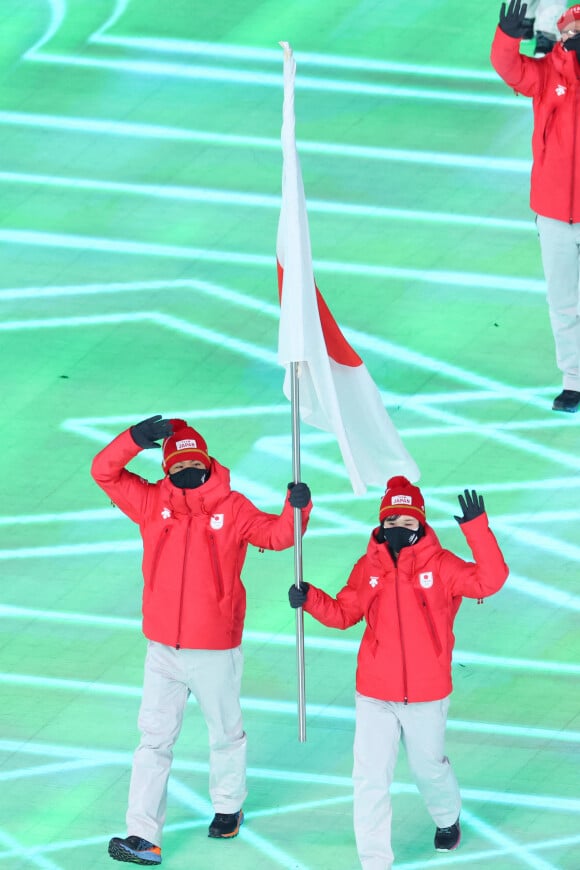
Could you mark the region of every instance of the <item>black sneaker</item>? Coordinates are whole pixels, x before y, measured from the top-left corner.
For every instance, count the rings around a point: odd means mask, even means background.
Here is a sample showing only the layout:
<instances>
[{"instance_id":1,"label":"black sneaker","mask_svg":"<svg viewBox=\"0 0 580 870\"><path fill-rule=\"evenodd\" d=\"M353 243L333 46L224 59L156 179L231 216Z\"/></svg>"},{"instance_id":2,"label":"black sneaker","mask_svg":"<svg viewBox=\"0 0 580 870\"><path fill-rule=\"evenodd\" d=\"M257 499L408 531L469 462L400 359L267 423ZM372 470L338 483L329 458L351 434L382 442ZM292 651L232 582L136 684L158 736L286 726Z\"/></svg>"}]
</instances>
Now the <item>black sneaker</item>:
<instances>
[{"instance_id":1,"label":"black sneaker","mask_svg":"<svg viewBox=\"0 0 580 870\"><path fill-rule=\"evenodd\" d=\"M437 827L434 840L435 849L438 851L450 851L456 849L460 843L461 835L459 820L459 817L454 824L448 827Z\"/></svg>"},{"instance_id":2,"label":"black sneaker","mask_svg":"<svg viewBox=\"0 0 580 870\"><path fill-rule=\"evenodd\" d=\"M577 411L580 404L580 392L568 389L564 389L553 401L552 409L558 411L563 411L571 413L575 413Z\"/></svg>"},{"instance_id":3,"label":"black sneaker","mask_svg":"<svg viewBox=\"0 0 580 870\"><path fill-rule=\"evenodd\" d=\"M208 836L212 838L232 838L237 836L240 827L244 819L243 811L241 810L233 814L216 813L208 829Z\"/></svg>"},{"instance_id":4,"label":"black sneaker","mask_svg":"<svg viewBox=\"0 0 580 870\"><path fill-rule=\"evenodd\" d=\"M115 837L110 840L108 848L108 852L111 857L118 861L143 865L160 865L162 860L161 853L161 848L146 840L137 836L130 836L126 838L121 838Z\"/></svg>"}]
</instances>

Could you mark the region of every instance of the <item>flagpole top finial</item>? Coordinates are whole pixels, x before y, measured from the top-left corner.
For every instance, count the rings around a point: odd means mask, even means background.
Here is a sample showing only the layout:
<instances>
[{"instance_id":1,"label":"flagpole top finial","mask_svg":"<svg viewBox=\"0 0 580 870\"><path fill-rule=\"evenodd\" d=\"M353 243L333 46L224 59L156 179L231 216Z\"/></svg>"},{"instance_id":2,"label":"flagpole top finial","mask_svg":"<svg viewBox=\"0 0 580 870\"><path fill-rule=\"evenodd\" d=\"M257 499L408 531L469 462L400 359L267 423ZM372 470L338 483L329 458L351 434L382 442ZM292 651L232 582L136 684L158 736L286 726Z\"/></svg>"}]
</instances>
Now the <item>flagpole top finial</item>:
<instances>
[{"instance_id":1,"label":"flagpole top finial","mask_svg":"<svg viewBox=\"0 0 580 870\"><path fill-rule=\"evenodd\" d=\"M292 55L292 48L288 42L284 41L280 41L279 44L283 49L284 51L284 55L285 59L289 59Z\"/></svg>"}]
</instances>

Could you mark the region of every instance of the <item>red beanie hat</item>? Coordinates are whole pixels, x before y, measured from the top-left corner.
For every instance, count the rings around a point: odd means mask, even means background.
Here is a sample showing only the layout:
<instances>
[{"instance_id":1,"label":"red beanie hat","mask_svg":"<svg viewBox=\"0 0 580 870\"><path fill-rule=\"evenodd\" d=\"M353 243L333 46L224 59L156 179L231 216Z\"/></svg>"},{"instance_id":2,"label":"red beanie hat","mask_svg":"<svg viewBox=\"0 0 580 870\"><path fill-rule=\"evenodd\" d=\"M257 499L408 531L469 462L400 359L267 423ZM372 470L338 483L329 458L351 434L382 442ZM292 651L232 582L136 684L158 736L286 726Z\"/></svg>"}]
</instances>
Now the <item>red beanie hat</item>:
<instances>
[{"instance_id":1,"label":"red beanie hat","mask_svg":"<svg viewBox=\"0 0 580 870\"><path fill-rule=\"evenodd\" d=\"M577 20L580 20L580 5L574 5L567 9L560 17L557 22L557 29L561 32L567 28L572 23Z\"/></svg>"},{"instance_id":2,"label":"red beanie hat","mask_svg":"<svg viewBox=\"0 0 580 870\"><path fill-rule=\"evenodd\" d=\"M396 515L407 515L418 519L420 523L425 524L425 509L423 496L419 488L410 483L408 479L402 476L397 476L390 479L387 483L387 488L380 505L379 518L381 523L386 517Z\"/></svg>"},{"instance_id":3,"label":"red beanie hat","mask_svg":"<svg viewBox=\"0 0 580 870\"><path fill-rule=\"evenodd\" d=\"M163 441L163 469L167 473L171 466L182 461L201 461L207 469L211 463L208 453L206 442L200 434L183 420L179 419L172 419L173 434Z\"/></svg>"}]
</instances>

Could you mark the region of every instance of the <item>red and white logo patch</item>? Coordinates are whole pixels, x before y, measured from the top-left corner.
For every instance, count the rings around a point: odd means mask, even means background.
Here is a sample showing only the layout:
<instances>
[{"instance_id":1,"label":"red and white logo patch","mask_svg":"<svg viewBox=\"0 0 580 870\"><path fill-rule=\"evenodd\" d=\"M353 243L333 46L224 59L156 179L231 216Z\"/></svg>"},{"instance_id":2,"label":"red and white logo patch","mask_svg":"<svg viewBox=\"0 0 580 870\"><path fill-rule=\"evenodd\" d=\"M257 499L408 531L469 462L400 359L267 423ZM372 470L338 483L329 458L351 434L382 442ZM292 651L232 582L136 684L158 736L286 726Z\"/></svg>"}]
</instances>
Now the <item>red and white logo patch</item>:
<instances>
[{"instance_id":1,"label":"red and white logo patch","mask_svg":"<svg viewBox=\"0 0 580 870\"><path fill-rule=\"evenodd\" d=\"M215 514L211 516L210 525L212 529L221 529L223 526L224 518L224 514Z\"/></svg>"},{"instance_id":2,"label":"red and white logo patch","mask_svg":"<svg viewBox=\"0 0 580 870\"><path fill-rule=\"evenodd\" d=\"M419 580L421 587L426 589L432 587L433 583L433 576L432 572L424 572L419 574Z\"/></svg>"},{"instance_id":3,"label":"red and white logo patch","mask_svg":"<svg viewBox=\"0 0 580 870\"><path fill-rule=\"evenodd\" d=\"M195 439L184 439L176 442L176 450L182 450L186 449L197 448L197 443Z\"/></svg>"},{"instance_id":4,"label":"red and white logo patch","mask_svg":"<svg viewBox=\"0 0 580 870\"><path fill-rule=\"evenodd\" d=\"M406 505L412 505L412 498L407 495L394 495L391 500L391 505L401 504Z\"/></svg>"}]
</instances>

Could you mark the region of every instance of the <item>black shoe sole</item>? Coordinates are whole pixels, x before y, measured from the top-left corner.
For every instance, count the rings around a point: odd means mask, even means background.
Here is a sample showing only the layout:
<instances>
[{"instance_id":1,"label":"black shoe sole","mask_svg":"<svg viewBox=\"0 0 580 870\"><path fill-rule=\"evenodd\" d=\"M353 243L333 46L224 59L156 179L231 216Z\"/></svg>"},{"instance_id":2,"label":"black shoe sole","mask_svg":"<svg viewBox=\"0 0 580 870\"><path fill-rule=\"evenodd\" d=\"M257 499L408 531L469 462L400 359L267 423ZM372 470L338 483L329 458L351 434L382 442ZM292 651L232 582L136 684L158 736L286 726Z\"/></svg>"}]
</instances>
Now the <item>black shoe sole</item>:
<instances>
[{"instance_id":1,"label":"black shoe sole","mask_svg":"<svg viewBox=\"0 0 580 870\"><path fill-rule=\"evenodd\" d=\"M143 866L160 866L161 862L142 858L116 843L109 843L108 852L113 859L121 862L137 864Z\"/></svg>"},{"instance_id":2,"label":"black shoe sole","mask_svg":"<svg viewBox=\"0 0 580 870\"><path fill-rule=\"evenodd\" d=\"M552 408L553 411L571 413L576 413L580 407L577 405L573 407L562 407L553 405Z\"/></svg>"},{"instance_id":3,"label":"black shoe sole","mask_svg":"<svg viewBox=\"0 0 580 870\"><path fill-rule=\"evenodd\" d=\"M460 840L458 840L455 844L448 846L435 846L435 850L438 852L449 852L453 851L458 848L459 844L460 844Z\"/></svg>"}]
</instances>

